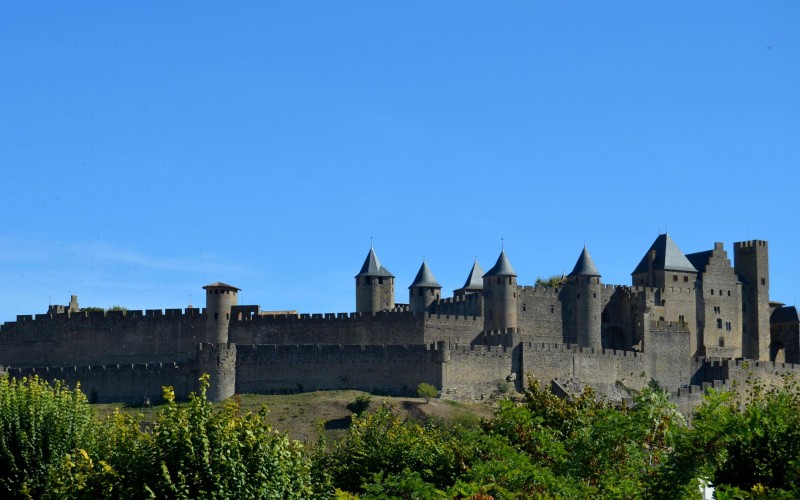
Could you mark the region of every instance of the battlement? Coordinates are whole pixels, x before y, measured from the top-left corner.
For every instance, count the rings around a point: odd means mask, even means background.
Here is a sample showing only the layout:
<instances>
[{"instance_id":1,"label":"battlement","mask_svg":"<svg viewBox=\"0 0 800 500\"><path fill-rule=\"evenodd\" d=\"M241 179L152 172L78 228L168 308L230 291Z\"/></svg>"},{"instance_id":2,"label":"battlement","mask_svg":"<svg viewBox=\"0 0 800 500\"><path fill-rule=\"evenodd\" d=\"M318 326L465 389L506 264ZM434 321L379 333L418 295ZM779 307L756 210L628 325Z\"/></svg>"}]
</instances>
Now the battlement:
<instances>
[{"instance_id":1,"label":"battlement","mask_svg":"<svg viewBox=\"0 0 800 500\"><path fill-rule=\"evenodd\" d=\"M18 324L37 322L84 322L88 320L92 322L107 320L108 321L121 321L140 320L144 318L160 318L164 317L175 318L199 318L204 315L205 311L198 308L187 308L186 310L176 309L149 309L145 311L139 310L82 311L76 312L64 312L30 315L17 315L16 321L6 322L0 325L0 331L11 329Z\"/></svg>"},{"instance_id":2,"label":"battlement","mask_svg":"<svg viewBox=\"0 0 800 500\"><path fill-rule=\"evenodd\" d=\"M50 380L60 380L68 377L80 380L82 376L101 376L116 373L121 373L134 375L139 374L146 374L192 370L195 365L191 362L182 363L178 362L170 362L168 363L112 364L108 365L84 365L41 367L35 367L7 368L9 375L14 378L36 376Z\"/></svg>"},{"instance_id":3,"label":"battlement","mask_svg":"<svg viewBox=\"0 0 800 500\"><path fill-rule=\"evenodd\" d=\"M451 345L447 348L450 355L457 354L506 354L511 352L513 348L500 345Z\"/></svg>"},{"instance_id":4,"label":"battlement","mask_svg":"<svg viewBox=\"0 0 800 500\"><path fill-rule=\"evenodd\" d=\"M757 247L768 247L768 242L764 240L745 240L747 241L734 242L734 249L738 250L739 249L746 249L750 248L754 249Z\"/></svg>"},{"instance_id":5,"label":"battlement","mask_svg":"<svg viewBox=\"0 0 800 500\"><path fill-rule=\"evenodd\" d=\"M390 311L368 312L352 312L301 314L280 314L270 315L246 314L244 310L241 316L234 314L230 324L248 322L275 323L289 323L310 322L329 321L334 322L374 320L400 320L411 319L422 316L427 313L417 313L409 311Z\"/></svg>"},{"instance_id":6,"label":"battlement","mask_svg":"<svg viewBox=\"0 0 800 500\"><path fill-rule=\"evenodd\" d=\"M540 343L536 342L523 342L522 345L524 350L531 350L541 352L559 354L577 354L587 357L627 358L637 358L642 357L642 353L635 351L608 349L598 349L568 344Z\"/></svg>"},{"instance_id":7,"label":"battlement","mask_svg":"<svg viewBox=\"0 0 800 500\"><path fill-rule=\"evenodd\" d=\"M482 324L483 319L479 316L471 315L463 315L431 313L424 313L424 317L428 320L440 320L461 321L466 322L472 324Z\"/></svg>"}]
</instances>

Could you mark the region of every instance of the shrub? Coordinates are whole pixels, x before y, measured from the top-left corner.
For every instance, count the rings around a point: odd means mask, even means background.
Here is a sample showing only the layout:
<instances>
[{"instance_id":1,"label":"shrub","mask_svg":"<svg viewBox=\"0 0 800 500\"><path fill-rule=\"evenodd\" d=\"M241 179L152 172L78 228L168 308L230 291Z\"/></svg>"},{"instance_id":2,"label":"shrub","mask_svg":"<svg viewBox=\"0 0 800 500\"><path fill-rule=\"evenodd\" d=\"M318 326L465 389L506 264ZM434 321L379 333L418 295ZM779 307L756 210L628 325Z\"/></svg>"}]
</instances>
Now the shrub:
<instances>
[{"instance_id":1,"label":"shrub","mask_svg":"<svg viewBox=\"0 0 800 500\"><path fill-rule=\"evenodd\" d=\"M72 391L59 382L52 385L35 377L16 379L3 375L0 379L0 424L2 431L0 442L0 489L5 498L19 498L40 497L48 485L48 468L61 461L66 454L78 448L92 448L94 443L94 414L85 395L77 388Z\"/></svg>"},{"instance_id":2,"label":"shrub","mask_svg":"<svg viewBox=\"0 0 800 500\"><path fill-rule=\"evenodd\" d=\"M432 385L428 383L423 382L418 385L417 392L419 396L425 399L426 404L429 403L431 398L435 398L438 394L438 390Z\"/></svg>"},{"instance_id":3,"label":"shrub","mask_svg":"<svg viewBox=\"0 0 800 500\"><path fill-rule=\"evenodd\" d=\"M368 395L360 395L352 402L346 405L347 409L357 416L362 416L368 409L371 403L371 397Z\"/></svg>"}]
</instances>

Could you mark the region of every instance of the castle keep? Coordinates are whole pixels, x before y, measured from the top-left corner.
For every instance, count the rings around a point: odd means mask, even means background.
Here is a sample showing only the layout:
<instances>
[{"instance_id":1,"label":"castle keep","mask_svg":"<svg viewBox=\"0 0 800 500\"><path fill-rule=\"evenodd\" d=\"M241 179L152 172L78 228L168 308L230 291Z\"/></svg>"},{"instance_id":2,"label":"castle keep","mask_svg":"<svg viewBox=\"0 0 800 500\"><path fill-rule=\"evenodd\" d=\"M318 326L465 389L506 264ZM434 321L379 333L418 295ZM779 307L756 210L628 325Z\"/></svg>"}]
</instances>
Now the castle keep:
<instances>
[{"instance_id":1,"label":"castle keep","mask_svg":"<svg viewBox=\"0 0 800 500\"><path fill-rule=\"evenodd\" d=\"M518 389L529 374L556 386L570 382L589 384L610 395L622 387L639 388L653 379L679 396L697 395L702 385L743 379L753 374L769 379L800 368L800 319L795 308L769 301L768 242L759 240L734 243L732 263L721 242L708 250L685 255L667 233L657 237L633 271L631 285L604 285L600 271L584 247L571 273L555 286L522 286L505 251L485 274L476 260L463 286L446 298L426 261L409 287L408 303L395 303L395 278L371 249L355 280L355 312L330 314L267 313L258 306L238 304L239 288L219 282L205 286L207 307L140 311L81 311L74 295L68 306L51 306L46 314L22 315L0 327L0 362L12 376L34 375L76 383L96 402L136 402L160 398L162 385L173 385L179 398L196 389L200 373L211 374L210 397L217 400L239 393L270 393L352 388L391 394L411 393L423 381L437 386L447 398L479 398L515 385Z\"/></svg>"}]
</instances>

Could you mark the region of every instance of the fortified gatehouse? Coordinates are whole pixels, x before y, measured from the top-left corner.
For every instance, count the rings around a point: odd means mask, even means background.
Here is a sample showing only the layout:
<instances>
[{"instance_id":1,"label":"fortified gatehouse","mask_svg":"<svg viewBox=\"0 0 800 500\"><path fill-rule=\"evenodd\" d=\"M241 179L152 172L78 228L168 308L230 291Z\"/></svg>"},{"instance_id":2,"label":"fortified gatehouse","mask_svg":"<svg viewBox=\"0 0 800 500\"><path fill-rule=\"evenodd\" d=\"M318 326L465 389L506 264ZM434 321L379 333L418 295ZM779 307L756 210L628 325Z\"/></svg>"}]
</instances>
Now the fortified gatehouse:
<instances>
[{"instance_id":1,"label":"fortified gatehouse","mask_svg":"<svg viewBox=\"0 0 800 500\"><path fill-rule=\"evenodd\" d=\"M710 249L685 255L667 233L655 239L631 274L631 284L606 285L587 248L583 248L571 273L553 287L521 285L505 250L485 274L476 260L463 286L445 298L428 262L423 262L409 289L408 303L395 302L395 277L382 265L372 247L355 279L355 312L307 314L262 311L258 305L238 305L239 288L220 282L206 285L206 308L131 311L82 311L74 295L67 306L49 306L47 314L22 315L0 326L0 363L13 376L35 375L77 384L96 402L138 402L160 398L162 385L174 386L179 398L196 389L200 373L211 374L210 397L218 400L239 393L274 393L351 388L390 394L410 394L421 381L436 385L447 398L480 398L515 386L519 390L529 374L556 387L572 383L589 384L617 398L625 388L640 388L653 378L687 404L697 400L704 385L720 385L754 375L769 381L800 366L800 320L796 309L769 299L768 242L759 240L734 243L733 264L721 242Z\"/></svg>"}]
</instances>

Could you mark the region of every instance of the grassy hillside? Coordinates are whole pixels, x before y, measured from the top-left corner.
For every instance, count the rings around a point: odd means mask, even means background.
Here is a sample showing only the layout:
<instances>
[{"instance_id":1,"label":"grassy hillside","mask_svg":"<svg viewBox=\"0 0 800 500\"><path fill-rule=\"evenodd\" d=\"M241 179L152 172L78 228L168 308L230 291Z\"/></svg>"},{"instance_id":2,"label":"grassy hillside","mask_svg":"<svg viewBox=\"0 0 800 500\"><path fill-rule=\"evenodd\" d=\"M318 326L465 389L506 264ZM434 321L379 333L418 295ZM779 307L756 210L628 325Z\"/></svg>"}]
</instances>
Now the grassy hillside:
<instances>
[{"instance_id":1,"label":"grassy hillside","mask_svg":"<svg viewBox=\"0 0 800 500\"><path fill-rule=\"evenodd\" d=\"M275 430L288 433L292 438L305 442L314 442L319 437L317 429L320 421L330 437L340 436L349 425L351 412L346 407L360 395L370 395L364 392L352 390L324 391L286 395L266 395L246 394L235 396L240 399L242 411L257 411L265 404L270 412L270 422ZM477 424L480 418L491 417L493 407L487 403L469 403L432 399L426 404L423 398L377 396L371 395L371 410L385 402L394 406L398 414L407 418L422 420L429 418L438 418L467 425ZM143 413L146 421L153 421L152 417L158 410L158 406L147 408L114 403L93 405L101 416L112 413L116 407L127 413Z\"/></svg>"}]
</instances>

